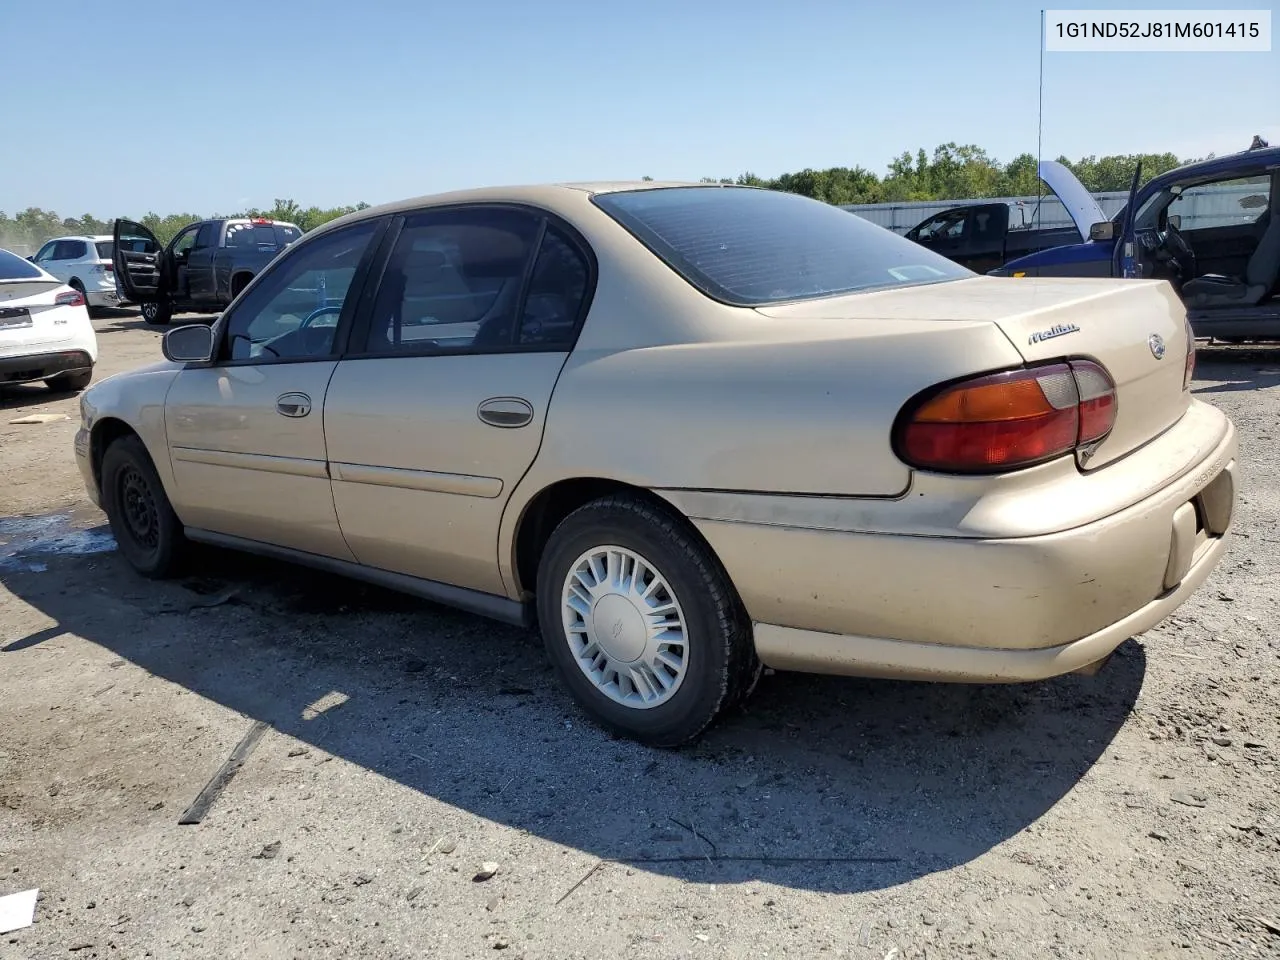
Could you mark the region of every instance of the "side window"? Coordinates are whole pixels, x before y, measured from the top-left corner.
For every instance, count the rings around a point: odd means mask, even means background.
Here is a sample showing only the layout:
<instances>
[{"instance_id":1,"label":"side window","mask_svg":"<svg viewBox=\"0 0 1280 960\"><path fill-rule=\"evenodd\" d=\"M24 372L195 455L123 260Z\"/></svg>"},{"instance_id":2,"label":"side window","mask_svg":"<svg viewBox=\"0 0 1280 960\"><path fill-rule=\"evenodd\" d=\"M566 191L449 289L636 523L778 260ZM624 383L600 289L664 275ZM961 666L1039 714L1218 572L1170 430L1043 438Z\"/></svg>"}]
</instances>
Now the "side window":
<instances>
[{"instance_id":1,"label":"side window","mask_svg":"<svg viewBox=\"0 0 1280 960\"><path fill-rule=\"evenodd\" d=\"M50 259L57 261L64 261L74 259L74 254L72 248L74 243L70 241L60 240L55 243Z\"/></svg>"},{"instance_id":2,"label":"side window","mask_svg":"<svg viewBox=\"0 0 1280 960\"><path fill-rule=\"evenodd\" d=\"M940 214L923 225L917 235L917 240L959 239L963 234L968 212L963 210L954 210Z\"/></svg>"},{"instance_id":3,"label":"side window","mask_svg":"<svg viewBox=\"0 0 1280 960\"><path fill-rule=\"evenodd\" d=\"M1201 184L1187 188L1168 205L1167 214L1180 216L1180 229L1184 231L1210 229L1218 227L1245 226L1256 223L1267 212L1270 201L1270 175L1238 178Z\"/></svg>"},{"instance_id":4,"label":"side window","mask_svg":"<svg viewBox=\"0 0 1280 960\"><path fill-rule=\"evenodd\" d=\"M40 263L53 259L53 255L56 251L57 243L54 241L50 241L43 246L34 257L34 262Z\"/></svg>"},{"instance_id":5,"label":"side window","mask_svg":"<svg viewBox=\"0 0 1280 960\"><path fill-rule=\"evenodd\" d=\"M177 235L171 248L172 254L177 257L183 256L190 252L195 242L199 228L196 224L187 228Z\"/></svg>"},{"instance_id":6,"label":"side window","mask_svg":"<svg viewBox=\"0 0 1280 960\"><path fill-rule=\"evenodd\" d=\"M408 217L384 271L371 317L366 353L453 352L500 347L513 344L521 289L540 221L532 214L514 210L474 208L426 212Z\"/></svg>"},{"instance_id":7,"label":"side window","mask_svg":"<svg viewBox=\"0 0 1280 960\"><path fill-rule=\"evenodd\" d=\"M203 249L216 246L218 237L219 227L217 223L206 223L200 227L197 233L195 241L192 249Z\"/></svg>"},{"instance_id":8,"label":"side window","mask_svg":"<svg viewBox=\"0 0 1280 960\"><path fill-rule=\"evenodd\" d=\"M526 345L538 344L548 347L569 347L586 298L590 267L581 253L557 228L548 225L533 269L519 329L518 343Z\"/></svg>"},{"instance_id":9,"label":"side window","mask_svg":"<svg viewBox=\"0 0 1280 960\"><path fill-rule=\"evenodd\" d=\"M320 359L332 354L336 329L360 261L377 229L378 221L367 221L324 235L302 246L263 275L252 291L225 316L224 359L237 360Z\"/></svg>"},{"instance_id":10,"label":"side window","mask_svg":"<svg viewBox=\"0 0 1280 960\"><path fill-rule=\"evenodd\" d=\"M70 240L63 242L64 247L61 253L60 259L77 260L84 258L87 252L87 246L86 241Z\"/></svg>"}]
</instances>

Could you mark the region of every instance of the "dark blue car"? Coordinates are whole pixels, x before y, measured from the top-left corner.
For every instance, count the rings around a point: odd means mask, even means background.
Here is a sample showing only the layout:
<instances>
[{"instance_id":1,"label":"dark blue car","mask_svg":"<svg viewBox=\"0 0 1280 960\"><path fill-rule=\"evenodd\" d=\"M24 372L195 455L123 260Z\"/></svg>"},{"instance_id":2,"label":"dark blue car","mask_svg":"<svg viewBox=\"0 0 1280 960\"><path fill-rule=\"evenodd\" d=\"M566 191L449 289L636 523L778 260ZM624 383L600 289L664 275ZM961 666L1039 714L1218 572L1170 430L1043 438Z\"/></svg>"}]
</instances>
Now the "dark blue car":
<instances>
[{"instance_id":1,"label":"dark blue car","mask_svg":"<svg viewBox=\"0 0 1280 960\"><path fill-rule=\"evenodd\" d=\"M1183 298L1195 335L1233 342L1248 340L1280 340L1280 150L1255 141L1255 146L1243 152L1194 163L1162 174L1138 188L1141 168L1135 174L1128 205L1119 217L1108 219L1078 180L1061 165L1042 165L1041 174L1071 214L1086 242L1049 248L1008 262L990 273L999 276L1105 276L1168 279Z\"/></svg>"}]
</instances>

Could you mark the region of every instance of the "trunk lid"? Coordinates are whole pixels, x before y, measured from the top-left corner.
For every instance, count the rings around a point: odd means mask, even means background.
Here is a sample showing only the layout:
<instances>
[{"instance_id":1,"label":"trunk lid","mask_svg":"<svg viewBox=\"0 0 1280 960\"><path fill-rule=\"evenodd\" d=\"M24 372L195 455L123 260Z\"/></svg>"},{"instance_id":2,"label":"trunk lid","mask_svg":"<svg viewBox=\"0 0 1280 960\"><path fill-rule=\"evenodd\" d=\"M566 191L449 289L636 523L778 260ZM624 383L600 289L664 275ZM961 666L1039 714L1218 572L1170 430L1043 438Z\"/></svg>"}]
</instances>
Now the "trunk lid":
<instances>
[{"instance_id":1,"label":"trunk lid","mask_svg":"<svg viewBox=\"0 0 1280 960\"><path fill-rule=\"evenodd\" d=\"M74 332L69 324L56 322L65 319L66 308L56 304L55 298L59 292L71 292L60 280L42 279L11 281L0 280L0 347L33 346L68 339Z\"/></svg>"},{"instance_id":2,"label":"trunk lid","mask_svg":"<svg viewBox=\"0 0 1280 960\"><path fill-rule=\"evenodd\" d=\"M1084 357L1102 363L1116 383L1117 411L1113 431L1082 466L1094 470L1136 449L1178 422L1190 404L1190 392L1183 389L1189 341L1184 308L1170 285L1163 281L1115 280L1108 278L1039 278L1013 279L979 277L971 279L758 308L766 316L797 319L935 321L989 321L997 326L1029 365L1066 357Z\"/></svg>"}]
</instances>

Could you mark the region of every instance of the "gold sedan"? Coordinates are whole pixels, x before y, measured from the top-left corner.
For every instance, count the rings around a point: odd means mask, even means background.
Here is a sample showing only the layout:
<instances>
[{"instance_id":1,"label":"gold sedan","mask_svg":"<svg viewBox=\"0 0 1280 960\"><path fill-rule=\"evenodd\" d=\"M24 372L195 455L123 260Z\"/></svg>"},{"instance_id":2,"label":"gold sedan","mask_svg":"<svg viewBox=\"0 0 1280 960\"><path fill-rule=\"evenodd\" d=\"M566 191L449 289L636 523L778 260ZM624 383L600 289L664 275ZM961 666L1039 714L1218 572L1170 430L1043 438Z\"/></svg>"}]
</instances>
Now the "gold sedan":
<instances>
[{"instance_id":1,"label":"gold sedan","mask_svg":"<svg viewBox=\"0 0 1280 960\"><path fill-rule=\"evenodd\" d=\"M105 509L124 557L143 575L162 578L178 570L191 540L238 548L361 578L512 623L540 625L551 663L582 708L617 732L663 746L688 741L750 692L764 665L786 670L953 681L1024 681L1097 668L1122 641L1164 619L1200 585L1220 558L1234 506L1235 430L1226 416L1189 395L1195 348L1177 295L1164 281L983 278L845 211L790 194L729 186L616 183L479 190L422 198L358 212L319 228L278 255L215 323L167 331L164 362L99 382L84 395L76 452L90 495Z\"/></svg>"}]
</instances>

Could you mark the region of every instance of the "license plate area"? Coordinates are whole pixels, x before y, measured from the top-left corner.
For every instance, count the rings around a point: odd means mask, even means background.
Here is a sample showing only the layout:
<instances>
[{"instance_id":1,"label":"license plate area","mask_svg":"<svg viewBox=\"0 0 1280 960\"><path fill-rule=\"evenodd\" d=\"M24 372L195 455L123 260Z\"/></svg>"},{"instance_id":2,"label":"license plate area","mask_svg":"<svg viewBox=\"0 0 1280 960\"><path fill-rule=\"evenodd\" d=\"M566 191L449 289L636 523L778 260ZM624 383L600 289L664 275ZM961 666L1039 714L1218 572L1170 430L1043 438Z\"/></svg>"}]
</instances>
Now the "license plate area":
<instances>
[{"instance_id":1,"label":"license plate area","mask_svg":"<svg viewBox=\"0 0 1280 960\"><path fill-rule=\"evenodd\" d=\"M27 307L10 307L8 308L0 308L0 330L27 328L33 326L33 321Z\"/></svg>"}]
</instances>

